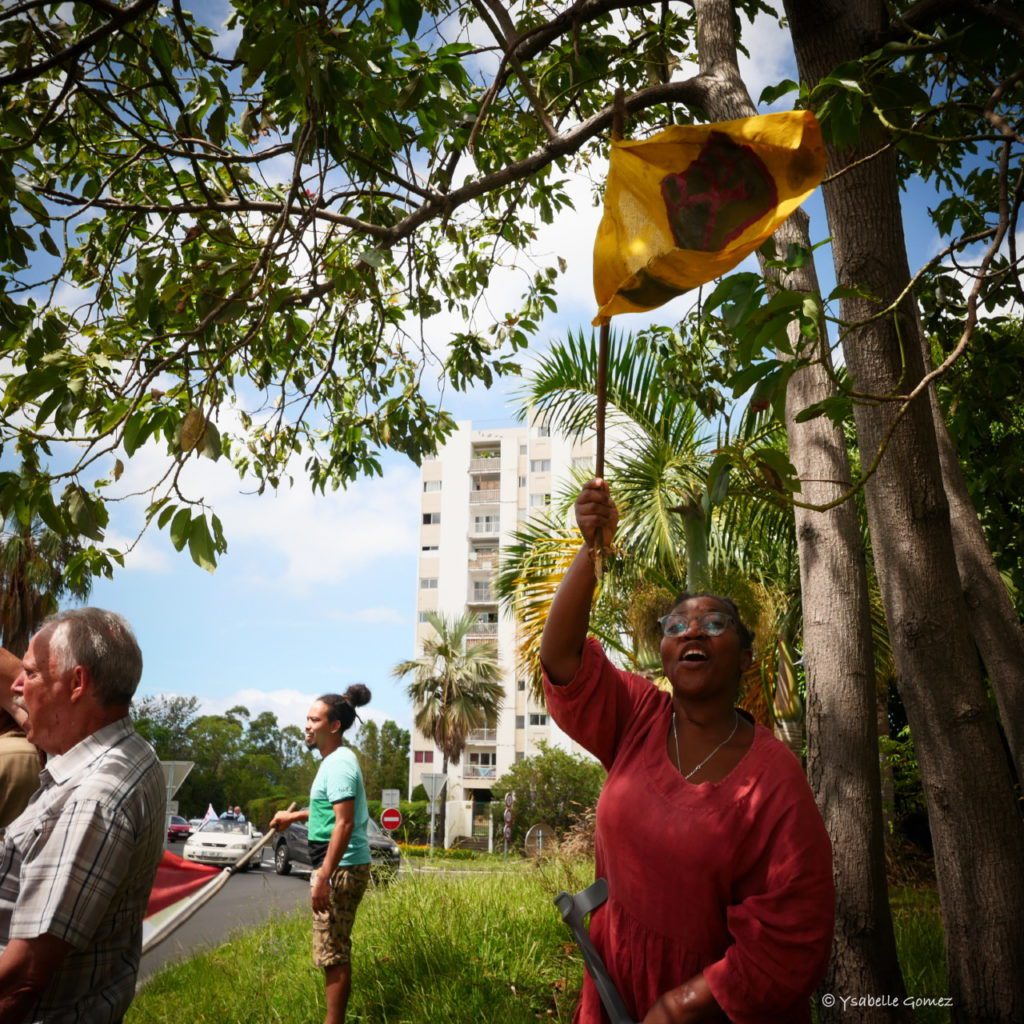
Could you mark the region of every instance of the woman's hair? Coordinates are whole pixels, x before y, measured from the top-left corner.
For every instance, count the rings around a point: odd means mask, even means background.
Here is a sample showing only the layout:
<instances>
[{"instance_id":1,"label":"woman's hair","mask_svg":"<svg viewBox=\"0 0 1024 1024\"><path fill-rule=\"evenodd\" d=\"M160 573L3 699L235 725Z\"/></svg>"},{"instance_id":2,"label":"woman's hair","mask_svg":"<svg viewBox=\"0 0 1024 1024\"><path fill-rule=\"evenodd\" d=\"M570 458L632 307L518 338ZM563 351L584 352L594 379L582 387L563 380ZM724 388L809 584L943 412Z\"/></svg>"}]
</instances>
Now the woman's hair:
<instances>
[{"instance_id":1,"label":"woman's hair","mask_svg":"<svg viewBox=\"0 0 1024 1024\"><path fill-rule=\"evenodd\" d=\"M371 692L367 686L359 682L350 686L344 694L326 694L319 697L318 701L326 706L328 720L332 722L336 721L341 723L341 733L345 732L353 723L358 716L355 709L368 703L371 699Z\"/></svg>"},{"instance_id":2,"label":"woman's hair","mask_svg":"<svg viewBox=\"0 0 1024 1024\"><path fill-rule=\"evenodd\" d=\"M731 598L716 594L705 592L692 593L684 592L676 597L667 612L670 613L687 601L697 598L710 598L724 605L735 622L741 645L741 649L753 651L754 633L744 622L736 604Z\"/></svg>"}]
</instances>

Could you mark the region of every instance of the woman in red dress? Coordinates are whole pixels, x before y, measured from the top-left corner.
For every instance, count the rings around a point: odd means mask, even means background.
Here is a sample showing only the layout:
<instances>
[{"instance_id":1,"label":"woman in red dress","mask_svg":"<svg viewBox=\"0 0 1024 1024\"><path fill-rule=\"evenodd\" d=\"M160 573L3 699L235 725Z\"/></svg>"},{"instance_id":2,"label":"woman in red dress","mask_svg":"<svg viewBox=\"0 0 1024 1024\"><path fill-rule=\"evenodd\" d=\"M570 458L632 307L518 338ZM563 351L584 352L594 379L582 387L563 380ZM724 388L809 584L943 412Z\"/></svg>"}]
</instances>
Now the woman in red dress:
<instances>
[{"instance_id":1,"label":"woman in red dress","mask_svg":"<svg viewBox=\"0 0 1024 1024\"><path fill-rule=\"evenodd\" d=\"M662 620L661 656L672 694L655 689L645 678L616 669L587 632L595 578L587 548L583 547L561 583L546 624L540 652L549 710L561 728L601 760L608 773L597 811L596 874L608 880L609 898L591 917L590 934L633 1018L646 1024L678 1024L728 1020L740 1024L809 1024L809 996L825 974L835 918L830 842L799 762L772 734L735 707L741 675L752 661L752 637L731 600L709 595L684 595ZM576 500L576 519L588 547L599 530L608 544L619 518L605 481L590 481ZM579 1024L599 1024L606 1019L589 976L574 1020Z\"/></svg>"}]
</instances>

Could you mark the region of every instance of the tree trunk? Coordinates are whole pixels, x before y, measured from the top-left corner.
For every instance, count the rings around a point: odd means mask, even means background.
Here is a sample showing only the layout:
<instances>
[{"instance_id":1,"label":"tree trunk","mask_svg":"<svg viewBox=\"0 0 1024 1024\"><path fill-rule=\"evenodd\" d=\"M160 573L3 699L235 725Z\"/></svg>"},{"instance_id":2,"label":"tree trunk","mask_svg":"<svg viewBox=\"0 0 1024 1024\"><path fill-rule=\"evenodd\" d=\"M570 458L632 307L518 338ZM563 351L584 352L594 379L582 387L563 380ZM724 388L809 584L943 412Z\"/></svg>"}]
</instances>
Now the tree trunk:
<instances>
[{"instance_id":1,"label":"tree trunk","mask_svg":"<svg viewBox=\"0 0 1024 1024\"><path fill-rule=\"evenodd\" d=\"M967 624L931 411L926 401L918 401L897 425L881 463L865 490L870 531L901 692L918 754L928 806L945 931L954 1021L1019 1021L1024 1018L1024 927L1024 827L1015 803L1011 778ZM894 300L909 281L893 150L855 167L849 163L867 153L864 149L830 156L829 173L849 165L849 170L823 187L838 283L863 287L878 300L851 298L843 300L843 320L858 324ZM842 62L860 57L868 34L881 28L886 14L880 0L785 0L801 77L811 86ZM913 299L906 299L893 314L846 332L842 345L853 386L860 392L884 396L906 392L923 377L924 367ZM862 463L868 466L896 415L895 402L857 403L854 411Z\"/></svg>"},{"instance_id":2,"label":"tree trunk","mask_svg":"<svg viewBox=\"0 0 1024 1024\"><path fill-rule=\"evenodd\" d=\"M999 711L1001 721L1019 781L1024 785L1024 632L986 541L976 510L970 498L960 463L932 386L929 391L933 422L937 440L944 486L948 502L958 571L966 605L971 633L985 668ZM929 369L930 358L925 344L925 362Z\"/></svg>"},{"instance_id":3,"label":"tree trunk","mask_svg":"<svg viewBox=\"0 0 1024 1024\"><path fill-rule=\"evenodd\" d=\"M886 884L877 735L874 668L865 559L855 503L849 501L825 514L795 509L801 584L807 699L808 776L832 841L836 890L836 930L825 990L837 994L883 993L901 997L905 989L898 962ZM832 379L820 363L797 370L788 384L786 422L790 458L800 479L802 500L822 504L834 499L849 484L850 472L844 434L826 416L797 424L794 414L833 393ZM757 113L738 74L732 4L724 0L695 0L701 72L715 80L706 103L710 116L721 121ZM799 210L775 233L776 247L783 252L792 241L811 251L808 217ZM785 280L785 286L816 294L819 288L812 260ZM905 1007L862 1009L861 1021L910 1020ZM836 1008L818 1007L821 1022L839 1020L841 1003ZM795 327L789 335L796 351L808 343Z\"/></svg>"}]
</instances>

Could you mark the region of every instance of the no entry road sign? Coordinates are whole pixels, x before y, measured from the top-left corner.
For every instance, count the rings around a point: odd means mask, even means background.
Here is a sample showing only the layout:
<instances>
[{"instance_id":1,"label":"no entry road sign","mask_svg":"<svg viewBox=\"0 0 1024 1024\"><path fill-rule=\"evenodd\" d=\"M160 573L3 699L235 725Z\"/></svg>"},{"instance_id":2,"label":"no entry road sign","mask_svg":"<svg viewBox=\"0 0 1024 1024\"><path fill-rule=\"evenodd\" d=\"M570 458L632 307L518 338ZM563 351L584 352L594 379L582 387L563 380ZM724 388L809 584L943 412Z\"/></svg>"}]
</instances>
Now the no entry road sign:
<instances>
[{"instance_id":1,"label":"no entry road sign","mask_svg":"<svg viewBox=\"0 0 1024 1024\"><path fill-rule=\"evenodd\" d=\"M388 831L393 831L399 828L402 822L402 817L400 811L396 808L387 808L382 812L380 820L381 827Z\"/></svg>"}]
</instances>

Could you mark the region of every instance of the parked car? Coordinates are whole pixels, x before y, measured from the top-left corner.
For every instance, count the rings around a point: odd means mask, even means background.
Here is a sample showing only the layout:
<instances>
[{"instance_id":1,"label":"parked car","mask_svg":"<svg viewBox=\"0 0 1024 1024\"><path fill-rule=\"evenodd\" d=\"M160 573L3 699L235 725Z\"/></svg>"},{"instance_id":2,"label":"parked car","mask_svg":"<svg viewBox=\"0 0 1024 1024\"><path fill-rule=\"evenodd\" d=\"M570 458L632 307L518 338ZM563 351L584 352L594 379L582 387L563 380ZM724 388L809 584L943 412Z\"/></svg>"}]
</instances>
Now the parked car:
<instances>
[{"instance_id":1,"label":"parked car","mask_svg":"<svg viewBox=\"0 0 1024 1024\"><path fill-rule=\"evenodd\" d=\"M235 863L245 852L257 844L262 836L251 823L225 819L213 819L206 822L186 841L182 856L187 860L224 866ZM258 866L258 856L247 862L245 870Z\"/></svg>"},{"instance_id":2,"label":"parked car","mask_svg":"<svg viewBox=\"0 0 1024 1024\"><path fill-rule=\"evenodd\" d=\"M168 827L167 836L168 841L171 842L182 840L187 840L192 834L193 828L189 821L183 817L178 815L171 815Z\"/></svg>"},{"instance_id":3,"label":"parked car","mask_svg":"<svg viewBox=\"0 0 1024 1024\"><path fill-rule=\"evenodd\" d=\"M274 849L274 870L281 875L289 874L293 866L307 870L312 870L309 853L307 827L305 823L294 823L276 838ZM379 884L385 883L395 877L400 869L401 857L398 845L385 833L381 830L373 819L368 819L368 838L371 856L371 877Z\"/></svg>"}]
</instances>

